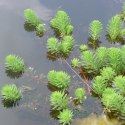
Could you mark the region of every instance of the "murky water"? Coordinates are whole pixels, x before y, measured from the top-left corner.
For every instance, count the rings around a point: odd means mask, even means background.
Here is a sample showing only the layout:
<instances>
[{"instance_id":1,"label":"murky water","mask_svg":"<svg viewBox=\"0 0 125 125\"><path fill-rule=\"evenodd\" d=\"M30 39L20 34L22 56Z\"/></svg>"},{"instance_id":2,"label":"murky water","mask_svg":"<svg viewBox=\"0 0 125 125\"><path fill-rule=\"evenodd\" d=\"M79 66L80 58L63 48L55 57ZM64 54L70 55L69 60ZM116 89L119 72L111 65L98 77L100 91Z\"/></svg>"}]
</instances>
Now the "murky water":
<instances>
[{"instance_id":1,"label":"murky water","mask_svg":"<svg viewBox=\"0 0 125 125\"><path fill-rule=\"evenodd\" d=\"M0 60L0 80L1 82L0 87L7 83L15 82L18 86L26 89L22 100L19 106L12 108L4 108L1 102L0 107L0 121L2 125L58 125L58 122L52 118L50 114L49 95L51 92L47 86L47 81L45 76L47 75L48 71L53 69L58 70L63 70L69 72L74 78L74 75L70 68L65 64L58 60L54 61L48 60L47 55L46 42L48 37L53 36L53 33L49 26L49 20L53 17L57 10L61 9L66 11L69 15L75 28L75 30L73 34L76 40L76 44L79 45L83 43L87 43L88 36L88 32L87 32L89 24L93 19L97 19L101 21L104 25L104 30L109 19L121 10L121 6L124 1L116 0L62 0L21 0L20 1L14 0L0 0ZM27 67L30 67L21 78L17 79L12 79L8 77L5 72L4 64L4 60L6 56L11 53L16 54L23 57L26 63ZM23 10L29 8L30 8L36 11L36 12L46 25L46 30L44 36L40 38L36 36L35 32L27 32L24 27L24 23ZM89 115L94 112L101 114L102 110L96 105L95 100L88 98L86 102L84 107L86 112L82 113L83 117L87 117ZM77 78L72 80L72 85L77 86L82 85L81 81ZM102 45L109 46L109 43L105 40L105 31L101 39ZM77 56L77 46L75 50L71 56ZM72 95L72 86L69 91ZM111 46L119 46L117 44Z\"/></svg>"}]
</instances>

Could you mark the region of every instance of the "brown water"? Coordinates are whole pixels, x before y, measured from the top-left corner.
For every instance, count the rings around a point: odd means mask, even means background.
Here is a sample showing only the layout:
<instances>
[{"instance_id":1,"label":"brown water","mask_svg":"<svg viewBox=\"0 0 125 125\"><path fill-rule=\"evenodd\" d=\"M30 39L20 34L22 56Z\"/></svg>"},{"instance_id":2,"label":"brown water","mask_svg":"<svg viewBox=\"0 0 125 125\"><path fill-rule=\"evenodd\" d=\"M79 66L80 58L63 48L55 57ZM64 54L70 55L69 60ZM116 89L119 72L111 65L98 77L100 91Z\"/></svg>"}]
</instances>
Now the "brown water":
<instances>
[{"instance_id":1,"label":"brown water","mask_svg":"<svg viewBox=\"0 0 125 125\"><path fill-rule=\"evenodd\" d=\"M106 26L108 19L109 19L121 10L121 6L124 1L116 0L55 0L19 0L21 1L15 0L0 0L0 61L0 80L1 82L0 87L7 83L16 82L19 87L25 88L25 92L23 94L23 98L21 101L20 105L14 108L5 108L1 102L0 107L0 119L1 125L58 125L58 122L51 117L50 113L49 96L51 92L47 86L47 81L45 77L49 71L53 69L58 70L62 70L67 71L70 75L74 77L74 74L68 66L60 61L59 60L53 61L47 59L47 53L46 44L47 38L53 36L53 33L49 26L49 20L53 17L57 10L61 9L66 11L69 15L75 28L75 30L73 34L76 40L76 44L79 45L83 43L87 44L88 35L88 31L87 33L89 23L94 19L98 19ZM6 75L4 66L4 62L5 56L11 53L13 53L23 57L26 63L27 67L30 67L21 78L17 79L11 79ZM46 30L44 36L40 38L36 36L35 32L27 32L24 27L24 22L23 11L28 8L34 9L41 19L46 25ZM74 118L83 117L85 118L93 112L95 112L100 115L102 113L102 109L100 103L96 98L92 98L88 97L83 107L83 111L79 113L76 113ZM78 86L84 85L76 76L75 78L72 78L72 85L69 91L72 96L72 89ZM101 45L109 46L110 44L106 41L105 36L105 31L101 39L102 43ZM70 58L75 55L77 56L77 46ZM117 43L111 46L119 46Z\"/></svg>"}]
</instances>

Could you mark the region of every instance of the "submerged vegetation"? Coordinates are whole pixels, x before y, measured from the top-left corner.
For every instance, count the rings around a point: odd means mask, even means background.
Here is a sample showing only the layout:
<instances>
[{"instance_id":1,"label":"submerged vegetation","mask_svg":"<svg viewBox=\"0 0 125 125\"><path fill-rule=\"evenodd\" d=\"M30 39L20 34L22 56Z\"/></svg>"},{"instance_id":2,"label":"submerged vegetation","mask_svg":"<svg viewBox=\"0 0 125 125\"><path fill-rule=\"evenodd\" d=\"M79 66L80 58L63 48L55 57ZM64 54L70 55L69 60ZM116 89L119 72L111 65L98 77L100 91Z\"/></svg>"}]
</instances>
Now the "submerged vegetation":
<instances>
[{"instance_id":1,"label":"submerged vegetation","mask_svg":"<svg viewBox=\"0 0 125 125\"><path fill-rule=\"evenodd\" d=\"M21 57L11 54L9 55L5 58L5 65L6 71L9 71L13 73L18 73L16 74L20 73L23 73L24 72L26 67L24 61Z\"/></svg>"},{"instance_id":2,"label":"submerged vegetation","mask_svg":"<svg viewBox=\"0 0 125 125\"><path fill-rule=\"evenodd\" d=\"M89 34L91 39L95 41L99 39L101 35L103 29L102 24L100 21L96 20L95 20L91 22L89 28Z\"/></svg>"},{"instance_id":3,"label":"submerged vegetation","mask_svg":"<svg viewBox=\"0 0 125 125\"><path fill-rule=\"evenodd\" d=\"M71 66L64 57L68 55L73 50L75 41L72 33L74 28L71 23L71 21L68 15L65 11L58 11L53 19L50 20L50 24L54 31L56 35L55 37L48 38L47 43L47 47L48 51L55 56L60 58L63 63L63 60L75 74L84 82L87 87L89 94L94 94L99 97L104 107L104 111L110 113L115 113L117 117L119 115L125 118L125 84L125 45L120 48L116 48L112 47L108 48L104 47L100 47L95 50L91 50L84 44L78 45L81 52L80 58L78 57L74 58L70 60ZM48 72L47 78L48 80L48 85L56 89L51 93L50 97L50 101L51 109L58 112L56 117L62 125L70 125L72 121L73 115L73 108L75 109L76 104L75 103L76 99L79 103L78 104L79 107L84 101L86 96L86 91L83 87L79 87L72 91L75 93L73 98L68 90L72 82L71 77L67 72L63 71L58 71L52 70ZM121 14L115 16L110 19L107 26L107 35L109 39L113 42L120 38L124 41L125 34L125 30L123 27L123 20L125 20L125 6L124 4ZM26 67L23 59L21 57L11 54L6 57L5 61L5 65L6 71L8 71L15 75L19 73L24 73ZM8 101L16 103L23 97L21 91L17 88L16 84L9 84L11 85L6 85L2 88L1 93L3 101ZM44 25L34 11L30 9L26 9L24 12L24 15L26 22L29 25L35 27L36 33L42 36L44 31ZM89 26L89 35L90 39L96 43L100 38L103 31L103 24L97 20L93 20ZM89 76L91 76L91 80L89 81ZM79 72L76 71L81 71L79 76ZM91 82L91 85L87 82Z\"/></svg>"},{"instance_id":4,"label":"submerged vegetation","mask_svg":"<svg viewBox=\"0 0 125 125\"><path fill-rule=\"evenodd\" d=\"M3 86L2 90L1 91L2 98L4 101L13 102L15 103L21 99L22 97L21 91L19 90L15 84L9 84L11 85L7 85Z\"/></svg>"},{"instance_id":5,"label":"submerged vegetation","mask_svg":"<svg viewBox=\"0 0 125 125\"><path fill-rule=\"evenodd\" d=\"M65 11L58 11L53 19L51 19L50 23L51 27L52 27L56 30L58 31L56 32L60 32L59 33L62 37L66 35L70 35L73 31L74 27L71 25L71 21L69 17Z\"/></svg>"}]
</instances>

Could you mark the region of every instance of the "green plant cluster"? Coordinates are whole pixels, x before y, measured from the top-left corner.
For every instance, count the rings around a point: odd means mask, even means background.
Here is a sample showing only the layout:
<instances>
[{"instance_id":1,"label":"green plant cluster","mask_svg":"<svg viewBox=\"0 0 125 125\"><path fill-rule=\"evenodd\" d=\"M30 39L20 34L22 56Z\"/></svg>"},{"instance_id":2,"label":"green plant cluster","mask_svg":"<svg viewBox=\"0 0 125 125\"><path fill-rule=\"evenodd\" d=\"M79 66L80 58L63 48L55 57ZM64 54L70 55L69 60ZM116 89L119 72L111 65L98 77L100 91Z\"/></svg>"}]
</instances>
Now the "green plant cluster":
<instances>
[{"instance_id":1,"label":"green plant cluster","mask_svg":"<svg viewBox=\"0 0 125 125\"><path fill-rule=\"evenodd\" d=\"M101 35L103 29L102 24L101 22L97 20L93 20L90 24L89 29L89 34L91 39L95 41L99 39Z\"/></svg>"},{"instance_id":2,"label":"green plant cluster","mask_svg":"<svg viewBox=\"0 0 125 125\"><path fill-rule=\"evenodd\" d=\"M71 60L71 64L73 68L78 68L79 67L79 63L80 63L78 58L74 58Z\"/></svg>"},{"instance_id":3,"label":"green plant cluster","mask_svg":"<svg viewBox=\"0 0 125 125\"><path fill-rule=\"evenodd\" d=\"M48 76L47 76L49 84L56 88L54 91L54 92L51 93L50 98L50 104L52 108L52 110L55 110L59 112L57 118L59 119L59 123L63 124L64 125L68 125L66 124L70 125L71 121L72 121L73 113L70 109L70 103L75 102L73 101L77 99L79 102L79 104L82 103L85 98L85 90L82 88L78 88L76 89L74 95L75 93L75 97L72 101L70 97L69 98L69 93L67 91L69 87L71 80L70 76L65 72L61 71L57 71L51 70L53 71L49 71Z\"/></svg>"},{"instance_id":4,"label":"green plant cluster","mask_svg":"<svg viewBox=\"0 0 125 125\"><path fill-rule=\"evenodd\" d=\"M27 25L28 23L30 27L31 26L35 27L37 34L39 35L43 34L44 30L44 25L36 14L32 9L27 9L25 10L24 11L24 15Z\"/></svg>"},{"instance_id":5,"label":"green plant cluster","mask_svg":"<svg viewBox=\"0 0 125 125\"><path fill-rule=\"evenodd\" d=\"M14 73L23 73L25 69L26 66L25 65L24 60L20 57L13 54L8 55L5 59L5 66L6 70L11 72Z\"/></svg>"},{"instance_id":6,"label":"green plant cluster","mask_svg":"<svg viewBox=\"0 0 125 125\"><path fill-rule=\"evenodd\" d=\"M18 101L22 98L21 90L17 88L16 84L12 84L8 85L4 85L2 89L1 90L2 99L5 101L16 103Z\"/></svg>"},{"instance_id":7,"label":"green plant cluster","mask_svg":"<svg viewBox=\"0 0 125 125\"><path fill-rule=\"evenodd\" d=\"M74 38L71 36L64 36L62 40L59 41L57 38L53 38L53 37L48 39L47 42L47 46L48 52L50 52L54 54L68 55L71 51L73 48L74 42Z\"/></svg>"},{"instance_id":8,"label":"green plant cluster","mask_svg":"<svg viewBox=\"0 0 125 125\"><path fill-rule=\"evenodd\" d=\"M69 17L66 12L62 11L58 11L53 19L51 19L50 24L56 31L57 29L57 32L59 32L61 36L70 35L73 31L74 27L71 25L71 21Z\"/></svg>"},{"instance_id":9,"label":"green plant cluster","mask_svg":"<svg viewBox=\"0 0 125 125\"><path fill-rule=\"evenodd\" d=\"M61 71L57 71L51 70L53 71L49 71L48 75L47 79L48 77L48 80L49 84L50 84L58 88L58 89L65 90L69 87L71 81L70 76L65 72Z\"/></svg>"},{"instance_id":10,"label":"green plant cluster","mask_svg":"<svg viewBox=\"0 0 125 125\"><path fill-rule=\"evenodd\" d=\"M90 73L95 72L98 74L103 67L110 67L114 69L116 73L117 74L121 72L122 73L124 72L125 66L125 61L124 63L125 56L124 58L125 50L125 46L120 47L122 48L116 48L110 47L112 48L99 47L96 52L94 52L90 50L88 50L82 53L81 56L81 60L80 60L82 68L86 70L86 72Z\"/></svg>"}]
</instances>

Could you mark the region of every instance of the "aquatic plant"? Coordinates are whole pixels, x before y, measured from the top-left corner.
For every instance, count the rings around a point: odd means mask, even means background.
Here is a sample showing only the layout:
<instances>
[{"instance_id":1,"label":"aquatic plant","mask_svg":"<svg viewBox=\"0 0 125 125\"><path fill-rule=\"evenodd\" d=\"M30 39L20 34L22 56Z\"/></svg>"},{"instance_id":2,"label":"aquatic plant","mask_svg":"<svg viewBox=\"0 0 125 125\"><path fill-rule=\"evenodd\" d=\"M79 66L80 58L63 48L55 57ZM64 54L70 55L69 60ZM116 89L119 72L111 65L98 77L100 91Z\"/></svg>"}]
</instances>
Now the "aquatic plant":
<instances>
[{"instance_id":1,"label":"aquatic plant","mask_svg":"<svg viewBox=\"0 0 125 125\"><path fill-rule=\"evenodd\" d=\"M120 16L123 21L125 21L125 2L122 7L122 10Z\"/></svg>"},{"instance_id":2,"label":"aquatic plant","mask_svg":"<svg viewBox=\"0 0 125 125\"><path fill-rule=\"evenodd\" d=\"M124 102L124 97L118 93L116 92L115 91L113 88L106 88L103 94L102 95L102 100L101 98L103 105L107 108L105 109L109 109L111 111L115 111L120 112L121 111L121 107Z\"/></svg>"},{"instance_id":3,"label":"aquatic plant","mask_svg":"<svg viewBox=\"0 0 125 125\"><path fill-rule=\"evenodd\" d=\"M79 63L80 63L78 58L74 58L71 60L71 64L73 68L78 68L79 67Z\"/></svg>"},{"instance_id":4,"label":"aquatic plant","mask_svg":"<svg viewBox=\"0 0 125 125\"><path fill-rule=\"evenodd\" d=\"M96 91L96 95L97 93L100 97L102 95L104 91L107 87L107 83L105 79L103 78L105 77L100 76L96 76L93 81L92 83L92 87L94 91L95 93Z\"/></svg>"},{"instance_id":5,"label":"aquatic plant","mask_svg":"<svg viewBox=\"0 0 125 125\"><path fill-rule=\"evenodd\" d=\"M81 63L82 67L86 69L87 70L89 71L87 72L94 72L98 71L99 68L96 62L94 53L91 51L86 51L82 53L81 58Z\"/></svg>"},{"instance_id":6,"label":"aquatic plant","mask_svg":"<svg viewBox=\"0 0 125 125\"><path fill-rule=\"evenodd\" d=\"M67 94L64 93L64 90L63 92L55 91L54 93L53 91L50 97L50 101L52 108L58 110L67 109L69 104L69 100L68 99Z\"/></svg>"},{"instance_id":7,"label":"aquatic plant","mask_svg":"<svg viewBox=\"0 0 125 125\"><path fill-rule=\"evenodd\" d=\"M107 49L104 47L100 47L96 50L95 57L96 61L99 67L104 67L105 66L107 62L107 58L108 54Z\"/></svg>"},{"instance_id":8,"label":"aquatic plant","mask_svg":"<svg viewBox=\"0 0 125 125\"><path fill-rule=\"evenodd\" d=\"M36 27L37 26L41 23L40 19L38 17L35 12L31 9L27 9L25 10L24 11L24 16L27 23Z\"/></svg>"},{"instance_id":9,"label":"aquatic plant","mask_svg":"<svg viewBox=\"0 0 125 125\"><path fill-rule=\"evenodd\" d=\"M64 36L63 40L61 42L60 53L63 53L65 55L69 54L73 48L74 42L74 38L71 36Z\"/></svg>"},{"instance_id":10,"label":"aquatic plant","mask_svg":"<svg viewBox=\"0 0 125 125\"><path fill-rule=\"evenodd\" d=\"M58 117L59 119L59 123L60 123L64 125L70 125L72 120L73 114L73 112L72 111L68 109L63 109L65 110L61 111Z\"/></svg>"},{"instance_id":11,"label":"aquatic plant","mask_svg":"<svg viewBox=\"0 0 125 125\"><path fill-rule=\"evenodd\" d=\"M89 48L85 45L84 44L80 45L79 49L80 49L81 52L85 51Z\"/></svg>"},{"instance_id":12,"label":"aquatic plant","mask_svg":"<svg viewBox=\"0 0 125 125\"><path fill-rule=\"evenodd\" d=\"M90 23L89 28L89 34L91 39L94 40L94 41L99 39L101 35L102 29L103 31L102 23L101 22L97 20L94 20Z\"/></svg>"},{"instance_id":13,"label":"aquatic plant","mask_svg":"<svg viewBox=\"0 0 125 125\"><path fill-rule=\"evenodd\" d=\"M14 73L23 73L25 69L25 66L24 61L21 57L11 54L9 55L5 58L5 66L6 70L11 72Z\"/></svg>"},{"instance_id":14,"label":"aquatic plant","mask_svg":"<svg viewBox=\"0 0 125 125\"><path fill-rule=\"evenodd\" d=\"M44 32L44 25L42 24L38 24L36 27L37 34L40 35Z\"/></svg>"},{"instance_id":15,"label":"aquatic plant","mask_svg":"<svg viewBox=\"0 0 125 125\"><path fill-rule=\"evenodd\" d=\"M125 76L120 75L115 77L113 82L116 88L123 94L125 94Z\"/></svg>"},{"instance_id":16,"label":"aquatic plant","mask_svg":"<svg viewBox=\"0 0 125 125\"><path fill-rule=\"evenodd\" d=\"M21 91L17 88L16 84L9 84L11 85L6 85L2 87L1 93L2 97L3 100L12 102L16 102L20 100L22 96Z\"/></svg>"},{"instance_id":17,"label":"aquatic plant","mask_svg":"<svg viewBox=\"0 0 125 125\"><path fill-rule=\"evenodd\" d=\"M122 63L121 50L120 49L111 47L111 48L108 49L108 55L107 59L108 61L107 65L111 67L115 70L116 73L119 73L122 69Z\"/></svg>"},{"instance_id":18,"label":"aquatic plant","mask_svg":"<svg viewBox=\"0 0 125 125\"><path fill-rule=\"evenodd\" d=\"M82 88L77 88L75 91L75 98L79 100L80 103L82 103L84 99L85 95L85 90Z\"/></svg>"},{"instance_id":19,"label":"aquatic plant","mask_svg":"<svg viewBox=\"0 0 125 125\"><path fill-rule=\"evenodd\" d=\"M53 38L49 38L47 41L47 46L48 52L55 53L57 54L60 53L60 47L61 45L59 41L58 43L58 39L51 37Z\"/></svg>"},{"instance_id":20,"label":"aquatic plant","mask_svg":"<svg viewBox=\"0 0 125 125\"><path fill-rule=\"evenodd\" d=\"M109 20L107 27L107 32L109 36L109 37L112 41L116 40L119 36L121 31L122 25L122 23L119 15L117 15L113 17Z\"/></svg>"},{"instance_id":21,"label":"aquatic plant","mask_svg":"<svg viewBox=\"0 0 125 125\"><path fill-rule=\"evenodd\" d=\"M51 19L50 24L54 29L58 30L61 35L61 36L70 35L73 31L74 28L73 27L71 24L70 18L69 17L66 12L62 11L58 11L53 19Z\"/></svg>"},{"instance_id":22,"label":"aquatic plant","mask_svg":"<svg viewBox=\"0 0 125 125\"><path fill-rule=\"evenodd\" d=\"M100 72L101 75L107 82L111 82L116 75L115 71L110 67L104 67Z\"/></svg>"},{"instance_id":23,"label":"aquatic plant","mask_svg":"<svg viewBox=\"0 0 125 125\"><path fill-rule=\"evenodd\" d=\"M61 71L57 71L51 70L53 71L49 71L48 75L47 79L48 77L48 82L52 85L62 90L66 90L69 86L71 81L70 76L65 72Z\"/></svg>"}]
</instances>

